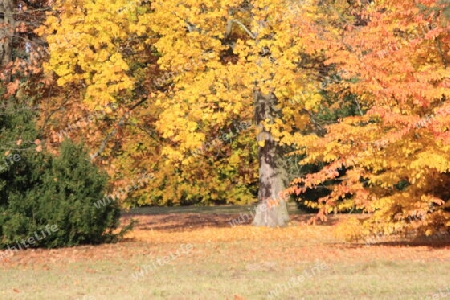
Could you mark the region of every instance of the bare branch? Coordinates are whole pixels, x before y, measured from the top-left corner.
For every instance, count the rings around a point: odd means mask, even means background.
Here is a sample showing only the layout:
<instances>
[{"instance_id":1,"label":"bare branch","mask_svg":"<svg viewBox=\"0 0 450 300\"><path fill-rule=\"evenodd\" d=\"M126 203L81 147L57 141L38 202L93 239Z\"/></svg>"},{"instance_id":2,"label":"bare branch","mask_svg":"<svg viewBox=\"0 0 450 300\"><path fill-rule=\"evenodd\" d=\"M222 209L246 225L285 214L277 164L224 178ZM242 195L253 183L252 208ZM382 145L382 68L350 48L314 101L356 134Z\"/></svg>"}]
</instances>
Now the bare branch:
<instances>
[{"instance_id":1,"label":"bare branch","mask_svg":"<svg viewBox=\"0 0 450 300\"><path fill-rule=\"evenodd\" d=\"M185 22L187 26L188 31L191 32L198 32L202 31L200 29L196 27L197 26L193 24L186 20L185 21Z\"/></svg>"},{"instance_id":2,"label":"bare branch","mask_svg":"<svg viewBox=\"0 0 450 300\"><path fill-rule=\"evenodd\" d=\"M251 32L244 24L237 20L231 20L231 22L238 24L254 41L256 39L256 35ZM227 26L228 28L228 25Z\"/></svg>"}]
</instances>

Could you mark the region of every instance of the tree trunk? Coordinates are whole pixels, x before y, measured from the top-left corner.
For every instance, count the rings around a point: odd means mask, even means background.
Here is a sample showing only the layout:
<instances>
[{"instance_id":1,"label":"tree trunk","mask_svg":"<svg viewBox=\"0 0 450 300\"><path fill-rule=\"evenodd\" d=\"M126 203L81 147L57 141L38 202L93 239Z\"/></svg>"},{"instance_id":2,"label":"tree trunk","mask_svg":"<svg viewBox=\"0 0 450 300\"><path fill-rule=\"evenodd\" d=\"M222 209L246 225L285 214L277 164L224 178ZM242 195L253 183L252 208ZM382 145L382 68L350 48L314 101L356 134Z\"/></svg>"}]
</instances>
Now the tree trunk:
<instances>
[{"instance_id":1,"label":"tree trunk","mask_svg":"<svg viewBox=\"0 0 450 300\"><path fill-rule=\"evenodd\" d=\"M15 28L13 14L13 0L0 0L0 68L0 72L4 72L4 67L8 65L12 60L12 39L14 32ZM9 75L5 77L9 78Z\"/></svg>"},{"instance_id":2,"label":"tree trunk","mask_svg":"<svg viewBox=\"0 0 450 300\"><path fill-rule=\"evenodd\" d=\"M256 123L258 127L258 133L257 138L259 145L258 153L259 169L259 180L258 203L256 213L253 221L253 225L258 226L279 227L287 225L289 218L285 201L280 197L281 193L285 188L285 173L280 161L281 150L278 144L274 139L271 133L262 126L260 122L268 119L272 121L275 119L276 115L275 107L276 99L273 93L264 96L258 88L254 92L254 99ZM259 144L264 140L264 145Z\"/></svg>"}]
</instances>

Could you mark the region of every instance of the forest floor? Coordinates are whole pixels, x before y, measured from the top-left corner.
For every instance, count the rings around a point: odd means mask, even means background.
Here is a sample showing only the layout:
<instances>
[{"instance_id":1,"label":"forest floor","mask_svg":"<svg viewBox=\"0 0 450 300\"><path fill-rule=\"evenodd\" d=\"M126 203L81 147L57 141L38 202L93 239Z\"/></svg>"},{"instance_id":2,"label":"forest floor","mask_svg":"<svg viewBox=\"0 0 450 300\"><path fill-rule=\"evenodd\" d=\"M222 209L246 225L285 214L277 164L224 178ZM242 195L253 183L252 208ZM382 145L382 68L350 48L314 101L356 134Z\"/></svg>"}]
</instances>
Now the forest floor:
<instances>
[{"instance_id":1,"label":"forest floor","mask_svg":"<svg viewBox=\"0 0 450 300\"><path fill-rule=\"evenodd\" d=\"M306 226L302 223L309 217L304 214L292 214L290 226L278 229L252 227L247 224L233 227L228 223L243 213L248 212L251 207L241 207L197 208L144 208L128 212L121 218L126 221L132 218L139 220L139 224L119 243L96 246L85 246L48 250L42 249L21 251L0 262L0 299L76 299L80 300L121 299L226 299L238 300L245 299L450 299L450 241L428 242L381 242L377 244L352 243L339 239L335 232L336 225L343 217L331 217L328 222L314 226Z\"/></svg>"}]
</instances>

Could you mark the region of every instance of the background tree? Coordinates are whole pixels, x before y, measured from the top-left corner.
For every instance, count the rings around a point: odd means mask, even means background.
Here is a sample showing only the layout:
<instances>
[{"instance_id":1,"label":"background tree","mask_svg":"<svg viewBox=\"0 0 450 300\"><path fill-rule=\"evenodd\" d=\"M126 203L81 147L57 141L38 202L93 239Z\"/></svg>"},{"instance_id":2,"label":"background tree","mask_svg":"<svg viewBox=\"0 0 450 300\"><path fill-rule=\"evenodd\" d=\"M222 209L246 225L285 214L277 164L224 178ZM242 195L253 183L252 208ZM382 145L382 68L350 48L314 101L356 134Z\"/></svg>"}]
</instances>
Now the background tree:
<instances>
[{"instance_id":1,"label":"background tree","mask_svg":"<svg viewBox=\"0 0 450 300\"><path fill-rule=\"evenodd\" d=\"M0 66L4 67L10 63L12 59L12 35L13 37L15 27L13 15L13 0L2 0L0 3Z\"/></svg>"}]
</instances>

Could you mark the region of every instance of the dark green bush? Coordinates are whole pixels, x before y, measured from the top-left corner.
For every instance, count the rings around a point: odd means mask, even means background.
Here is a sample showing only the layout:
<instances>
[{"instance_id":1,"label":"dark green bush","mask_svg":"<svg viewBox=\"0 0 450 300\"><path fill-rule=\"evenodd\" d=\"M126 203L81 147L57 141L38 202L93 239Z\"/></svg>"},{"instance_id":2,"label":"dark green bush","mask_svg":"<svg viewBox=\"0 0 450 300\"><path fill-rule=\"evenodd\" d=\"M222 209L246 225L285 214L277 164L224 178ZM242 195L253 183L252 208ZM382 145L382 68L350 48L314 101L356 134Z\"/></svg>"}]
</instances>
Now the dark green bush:
<instances>
[{"instance_id":1,"label":"dark green bush","mask_svg":"<svg viewBox=\"0 0 450 300\"><path fill-rule=\"evenodd\" d=\"M53 247L70 246L82 244L95 244L107 241L114 236L111 232L118 227L120 209L116 201L97 207L93 206L96 202L104 197L107 176L91 163L87 152L82 145L75 145L71 140L67 140L62 143L60 156L56 156L43 152L36 152L36 145L28 149L20 149L16 148L10 153L17 153L21 158L6 168L0 168L0 248L14 247L21 241L27 242L31 237L35 238L26 243L29 247ZM15 123L5 118L0 118L0 137L7 137L8 125ZM9 134L10 145L17 137ZM27 139L31 140L33 130L29 129ZM30 117L24 124L31 124L33 118ZM9 117L13 119L19 118L17 114Z\"/></svg>"}]
</instances>

